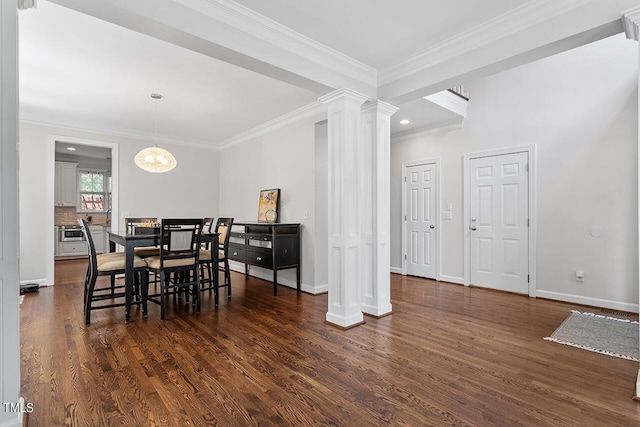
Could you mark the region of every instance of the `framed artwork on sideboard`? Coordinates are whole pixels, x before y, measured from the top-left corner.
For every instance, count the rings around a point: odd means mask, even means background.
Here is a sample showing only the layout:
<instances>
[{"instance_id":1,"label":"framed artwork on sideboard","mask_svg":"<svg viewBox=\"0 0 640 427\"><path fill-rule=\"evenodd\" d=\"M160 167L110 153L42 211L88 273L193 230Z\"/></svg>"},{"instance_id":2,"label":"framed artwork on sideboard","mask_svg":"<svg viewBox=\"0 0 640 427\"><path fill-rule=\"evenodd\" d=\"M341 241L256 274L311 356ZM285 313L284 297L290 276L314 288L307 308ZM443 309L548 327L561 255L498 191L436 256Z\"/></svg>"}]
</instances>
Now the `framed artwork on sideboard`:
<instances>
[{"instance_id":1,"label":"framed artwork on sideboard","mask_svg":"<svg viewBox=\"0 0 640 427\"><path fill-rule=\"evenodd\" d=\"M266 190L260 190L259 206L258 217L257 221L260 222L275 223L278 217L279 199L280 189L270 189Z\"/></svg>"}]
</instances>

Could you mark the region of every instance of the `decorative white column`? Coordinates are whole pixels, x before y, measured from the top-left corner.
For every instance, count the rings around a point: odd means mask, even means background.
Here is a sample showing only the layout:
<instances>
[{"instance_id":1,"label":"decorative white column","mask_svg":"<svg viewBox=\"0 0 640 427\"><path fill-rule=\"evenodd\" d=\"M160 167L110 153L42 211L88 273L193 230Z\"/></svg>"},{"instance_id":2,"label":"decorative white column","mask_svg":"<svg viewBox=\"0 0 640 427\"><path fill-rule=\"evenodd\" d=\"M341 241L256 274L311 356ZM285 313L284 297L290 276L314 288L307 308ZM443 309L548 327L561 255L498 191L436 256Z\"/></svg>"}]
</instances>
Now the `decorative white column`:
<instances>
[{"instance_id":1,"label":"decorative white column","mask_svg":"<svg viewBox=\"0 0 640 427\"><path fill-rule=\"evenodd\" d=\"M640 37L640 7L636 7L623 13L622 20L623 25L627 38L632 40L639 41ZM634 396L634 400L640 400L640 368L638 371ZM639 179L638 186L638 200L640 200L640 171L639 169L638 178ZM639 166L640 164L640 141L639 139L638 146ZM640 207L638 207L639 217L638 216L639 228L640 231ZM640 136L640 115L638 119L639 133ZM640 113L640 97L638 103L638 110ZM638 87L640 87L640 73L638 79ZM640 251L640 232L639 234L639 249ZM640 44L639 46L639 59L640 57ZM639 71L640 69L640 62L639 64Z\"/></svg>"},{"instance_id":2,"label":"decorative white column","mask_svg":"<svg viewBox=\"0 0 640 427\"><path fill-rule=\"evenodd\" d=\"M360 216L358 192L359 178L359 140L361 105L367 100L366 96L348 89L340 89L318 99L328 106L328 172L329 176L328 201L328 235L329 243L328 266L328 311L326 315L326 322L346 329L363 323L360 295Z\"/></svg>"},{"instance_id":3,"label":"decorative white column","mask_svg":"<svg viewBox=\"0 0 640 427\"><path fill-rule=\"evenodd\" d=\"M364 106L362 110L362 128L360 165L361 175L360 193L361 221L361 254L362 294L362 312L372 316L379 317L392 313L392 307L390 300L390 137L390 118L399 108L381 101L376 101Z\"/></svg>"},{"instance_id":4,"label":"decorative white column","mask_svg":"<svg viewBox=\"0 0 640 427\"><path fill-rule=\"evenodd\" d=\"M20 397L20 350L19 327L19 266L18 179L17 124L18 115L17 12L17 0L0 0L0 243L0 404L0 426L21 426L22 422L24 403Z\"/></svg>"}]
</instances>

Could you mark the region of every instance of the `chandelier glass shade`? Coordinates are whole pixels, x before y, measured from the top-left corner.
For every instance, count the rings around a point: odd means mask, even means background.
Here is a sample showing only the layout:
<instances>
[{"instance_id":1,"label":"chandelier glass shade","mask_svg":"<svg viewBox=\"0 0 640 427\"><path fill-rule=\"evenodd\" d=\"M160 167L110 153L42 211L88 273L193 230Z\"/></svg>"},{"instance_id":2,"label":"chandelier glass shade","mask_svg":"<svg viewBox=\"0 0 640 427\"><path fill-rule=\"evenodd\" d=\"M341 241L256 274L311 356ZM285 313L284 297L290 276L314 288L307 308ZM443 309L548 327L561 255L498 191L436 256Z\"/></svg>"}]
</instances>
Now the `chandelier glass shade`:
<instances>
[{"instance_id":1,"label":"chandelier glass shade","mask_svg":"<svg viewBox=\"0 0 640 427\"><path fill-rule=\"evenodd\" d=\"M170 171L178 164L175 158L171 153L164 149L155 146L146 148L137 153L134 159L135 164L143 170L154 173L161 173Z\"/></svg>"},{"instance_id":2,"label":"chandelier glass shade","mask_svg":"<svg viewBox=\"0 0 640 427\"><path fill-rule=\"evenodd\" d=\"M143 170L154 173L160 173L167 172L175 168L177 164L175 157L167 150L160 148L156 144L155 146L146 148L137 153L134 159L135 164ZM155 100L154 133L155 140L157 141L157 101L163 97L159 94L151 94L151 98Z\"/></svg>"}]
</instances>

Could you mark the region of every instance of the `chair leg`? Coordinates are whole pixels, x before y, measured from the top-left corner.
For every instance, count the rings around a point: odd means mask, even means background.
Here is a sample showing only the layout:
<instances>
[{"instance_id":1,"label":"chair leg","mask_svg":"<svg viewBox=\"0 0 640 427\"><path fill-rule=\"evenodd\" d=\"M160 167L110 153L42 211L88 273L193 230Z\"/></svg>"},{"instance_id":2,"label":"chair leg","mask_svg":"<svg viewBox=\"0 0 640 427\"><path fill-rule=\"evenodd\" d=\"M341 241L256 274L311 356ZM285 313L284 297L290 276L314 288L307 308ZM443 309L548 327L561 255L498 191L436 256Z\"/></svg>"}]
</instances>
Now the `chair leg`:
<instances>
[{"instance_id":1,"label":"chair leg","mask_svg":"<svg viewBox=\"0 0 640 427\"><path fill-rule=\"evenodd\" d=\"M160 271L160 280L161 288L160 292L161 300L161 319L164 320L165 318L165 293L168 283L168 277L164 277L166 276L164 271Z\"/></svg>"},{"instance_id":2,"label":"chair leg","mask_svg":"<svg viewBox=\"0 0 640 427\"><path fill-rule=\"evenodd\" d=\"M111 275L110 277L111 293L112 297L115 293L115 275Z\"/></svg>"},{"instance_id":3,"label":"chair leg","mask_svg":"<svg viewBox=\"0 0 640 427\"><path fill-rule=\"evenodd\" d=\"M199 313L201 308L200 293L200 277L197 270L194 270L195 286L194 298L196 306L196 312Z\"/></svg>"},{"instance_id":4,"label":"chair leg","mask_svg":"<svg viewBox=\"0 0 640 427\"><path fill-rule=\"evenodd\" d=\"M224 261L225 269L225 283L227 287L227 295L229 299L231 296L231 279L229 263L227 258L226 257Z\"/></svg>"},{"instance_id":5,"label":"chair leg","mask_svg":"<svg viewBox=\"0 0 640 427\"><path fill-rule=\"evenodd\" d=\"M136 301L140 301L140 273L135 273L134 276L134 287L133 292L136 299Z\"/></svg>"},{"instance_id":6,"label":"chair leg","mask_svg":"<svg viewBox=\"0 0 640 427\"><path fill-rule=\"evenodd\" d=\"M213 274L213 263L208 263L207 266L208 275L209 291L211 293L212 288L216 287L215 286L214 278Z\"/></svg>"},{"instance_id":7,"label":"chair leg","mask_svg":"<svg viewBox=\"0 0 640 427\"><path fill-rule=\"evenodd\" d=\"M89 285L90 281L91 269L91 264L89 263L85 277L84 290L83 300L85 305L86 305L88 290Z\"/></svg>"},{"instance_id":8,"label":"chair leg","mask_svg":"<svg viewBox=\"0 0 640 427\"><path fill-rule=\"evenodd\" d=\"M140 273L142 276L142 296L143 316L147 318L147 302L148 298L149 280L149 275L148 271L145 271Z\"/></svg>"},{"instance_id":9,"label":"chair leg","mask_svg":"<svg viewBox=\"0 0 640 427\"><path fill-rule=\"evenodd\" d=\"M219 303L219 268L216 266L215 268L211 268L216 276L215 278L212 278L213 282L214 294L214 301L215 307L218 307Z\"/></svg>"},{"instance_id":10,"label":"chair leg","mask_svg":"<svg viewBox=\"0 0 640 427\"><path fill-rule=\"evenodd\" d=\"M89 280L89 286L87 292L87 296L85 304L85 324L88 325L90 324L91 310L91 303L93 298L93 294L97 278L97 275L92 274Z\"/></svg>"}]
</instances>

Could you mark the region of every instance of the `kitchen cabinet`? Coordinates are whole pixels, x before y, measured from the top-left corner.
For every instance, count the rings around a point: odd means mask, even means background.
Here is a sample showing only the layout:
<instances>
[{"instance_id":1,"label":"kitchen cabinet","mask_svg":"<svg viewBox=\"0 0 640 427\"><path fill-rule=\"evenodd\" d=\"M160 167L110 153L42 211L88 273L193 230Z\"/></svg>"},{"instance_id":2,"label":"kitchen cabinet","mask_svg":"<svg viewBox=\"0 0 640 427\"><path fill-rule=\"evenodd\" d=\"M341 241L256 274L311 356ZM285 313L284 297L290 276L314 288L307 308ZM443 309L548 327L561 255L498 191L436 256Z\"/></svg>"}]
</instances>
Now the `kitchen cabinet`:
<instances>
[{"instance_id":1,"label":"kitchen cabinet","mask_svg":"<svg viewBox=\"0 0 640 427\"><path fill-rule=\"evenodd\" d=\"M82 241L58 242L57 250L56 256L84 256L88 255L87 242L83 240Z\"/></svg>"},{"instance_id":2,"label":"kitchen cabinet","mask_svg":"<svg viewBox=\"0 0 640 427\"><path fill-rule=\"evenodd\" d=\"M104 253L104 249L105 233L103 226L89 226L89 228L94 244L97 254ZM86 247L86 242L84 242L84 243Z\"/></svg>"},{"instance_id":3,"label":"kitchen cabinet","mask_svg":"<svg viewBox=\"0 0 640 427\"><path fill-rule=\"evenodd\" d=\"M55 173L54 206L76 206L78 194L77 187L77 170L78 164L69 162L55 162Z\"/></svg>"},{"instance_id":4,"label":"kitchen cabinet","mask_svg":"<svg viewBox=\"0 0 640 427\"><path fill-rule=\"evenodd\" d=\"M57 244L55 250L55 257L83 257L88 255L87 240L60 241L58 231L59 227L55 226L55 237ZM93 239L97 254L108 252L108 244L109 240L105 231L105 227L101 225L97 225L93 226L88 226Z\"/></svg>"}]
</instances>

